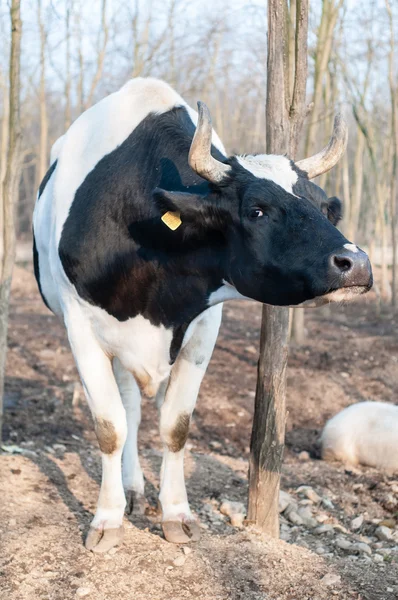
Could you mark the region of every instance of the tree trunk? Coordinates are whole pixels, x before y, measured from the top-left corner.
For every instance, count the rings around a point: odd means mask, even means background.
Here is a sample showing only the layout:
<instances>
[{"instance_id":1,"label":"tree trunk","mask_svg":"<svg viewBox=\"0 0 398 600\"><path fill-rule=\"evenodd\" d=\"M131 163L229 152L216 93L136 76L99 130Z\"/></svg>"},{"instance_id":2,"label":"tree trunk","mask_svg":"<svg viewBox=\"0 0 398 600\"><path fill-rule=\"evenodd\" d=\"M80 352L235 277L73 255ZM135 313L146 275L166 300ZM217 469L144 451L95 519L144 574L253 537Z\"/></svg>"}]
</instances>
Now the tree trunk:
<instances>
[{"instance_id":1,"label":"tree trunk","mask_svg":"<svg viewBox=\"0 0 398 600\"><path fill-rule=\"evenodd\" d=\"M351 205L350 182L350 178L348 158L348 154L346 152L342 159L343 188L344 209L347 215L351 214L352 207ZM349 222L349 218L342 222L344 223L343 229L344 235L350 239L348 232L350 223Z\"/></svg>"},{"instance_id":2,"label":"tree trunk","mask_svg":"<svg viewBox=\"0 0 398 600\"><path fill-rule=\"evenodd\" d=\"M4 250L2 262L2 274L0 284L0 444L2 435L4 384L7 343L9 300L12 274L15 256L15 243L14 210L17 195L20 169L20 144L21 140L20 117L20 57L21 37L20 0L12 0L10 9L11 23L11 35L9 103L9 135L7 164L5 176L3 183L2 206L0 207L3 215L3 230Z\"/></svg>"},{"instance_id":3,"label":"tree trunk","mask_svg":"<svg viewBox=\"0 0 398 600\"><path fill-rule=\"evenodd\" d=\"M38 21L40 33L40 88L39 92L40 112L40 134L39 157L39 168L38 179L41 182L47 170L48 130L48 124L46 98L45 75L46 68L45 59L46 36L42 14L42 0L38 0Z\"/></svg>"},{"instance_id":4,"label":"tree trunk","mask_svg":"<svg viewBox=\"0 0 398 600\"><path fill-rule=\"evenodd\" d=\"M291 340L297 345L300 346L304 344L306 335L305 334L305 312L304 308L293 308L292 313Z\"/></svg>"},{"instance_id":5,"label":"tree trunk","mask_svg":"<svg viewBox=\"0 0 398 600\"><path fill-rule=\"evenodd\" d=\"M363 134L359 127L357 129L357 137L354 162L354 184L352 192L351 212L349 216L348 239L355 243L358 227L362 196L363 182L363 161L364 155L365 139Z\"/></svg>"},{"instance_id":6,"label":"tree trunk","mask_svg":"<svg viewBox=\"0 0 398 600\"><path fill-rule=\"evenodd\" d=\"M71 83L70 60L70 25L71 7L71 3L68 3L66 10L66 47L65 64L66 70L64 94L65 92L65 102L64 125L64 129L66 132L69 128L71 123Z\"/></svg>"},{"instance_id":7,"label":"tree trunk","mask_svg":"<svg viewBox=\"0 0 398 600\"><path fill-rule=\"evenodd\" d=\"M263 305L259 361L250 457L249 484L248 521L254 523L258 528L274 537L279 537L279 517L278 509L280 478L283 457L286 415L285 401L286 383L286 370L288 353L289 309ZM290 101L287 53L289 45L289 38L287 25L288 9L287 0L268 0L268 44L266 121L267 153L278 154L288 153L293 159L295 153L305 111L305 92L307 67L308 0L296 0L295 58L295 72L292 101Z\"/></svg>"},{"instance_id":8,"label":"tree trunk","mask_svg":"<svg viewBox=\"0 0 398 600\"><path fill-rule=\"evenodd\" d=\"M102 0L101 11L101 25L100 32L98 36L98 52L96 70L85 103L85 109L89 108L93 102L95 92L98 84L101 79L103 71L107 47L109 35L109 30L107 16L107 0ZM101 33L102 35L102 45L100 42Z\"/></svg>"},{"instance_id":9,"label":"tree trunk","mask_svg":"<svg viewBox=\"0 0 398 600\"><path fill-rule=\"evenodd\" d=\"M339 11L345 0L337 0L336 5L334 0L323 0L322 14L321 21L317 38L317 45L315 59L314 88L313 97L314 107L310 115L310 122L307 130L307 134L305 146L305 155L309 156L313 149L316 132L316 124L319 119L323 79L331 54L334 30L337 20Z\"/></svg>"},{"instance_id":10,"label":"tree trunk","mask_svg":"<svg viewBox=\"0 0 398 600\"><path fill-rule=\"evenodd\" d=\"M312 98L313 108L310 114L304 150L304 155L308 156L312 154L314 150L314 143L316 139L319 128L319 121L321 113L321 104L324 78L331 55L334 31L336 24L339 12L344 0L323 0L321 20L319 27L315 55L314 85ZM305 338L305 310L302 308L298 309L293 309L292 318L292 340L298 345L303 345ZM326 174L322 179L324 184L326 178ZM324 109L328 110L330 108L326 105ZM322 188L322 180L320 184Z\"/></svg>"},{"instance_id":11,"label":"tree trunk","mask_svg":"<svg viewBox=\"0 0 398 600\"><path fill-rule=\"evenodd\" d=\"M9 112L9 105L8 86L4 80L2 80L1 90L2 88L4 102L1 126L1 135L0 158L0 232L3 232L3 217L4 219L3 210L3 184L6 171L8 147ZM4 252L4 242L3 235L0 235L0 282L2 275L2 264Z\"/></svg>"},{"instance_id":12,"label":"tree trunk","mask_svg":"<svg viewBox=\"0 0 398 600\"><path fill-rule=\"evenodd\" d=\"M389 73L389 80L391 103L391 122L392 144L391 176L390 181L390 209L391 227L392 249L392 291L391 302L393 307L397 307L397 236L396 223L397 215L396 204L398 164L398 119L397 112L398 108L397 93L397 86L394 80L395 69L394 64L394 59L395 45L393 15L389 0L385 0L389 19L390 31Z\"/></svg>"}]
</instances>

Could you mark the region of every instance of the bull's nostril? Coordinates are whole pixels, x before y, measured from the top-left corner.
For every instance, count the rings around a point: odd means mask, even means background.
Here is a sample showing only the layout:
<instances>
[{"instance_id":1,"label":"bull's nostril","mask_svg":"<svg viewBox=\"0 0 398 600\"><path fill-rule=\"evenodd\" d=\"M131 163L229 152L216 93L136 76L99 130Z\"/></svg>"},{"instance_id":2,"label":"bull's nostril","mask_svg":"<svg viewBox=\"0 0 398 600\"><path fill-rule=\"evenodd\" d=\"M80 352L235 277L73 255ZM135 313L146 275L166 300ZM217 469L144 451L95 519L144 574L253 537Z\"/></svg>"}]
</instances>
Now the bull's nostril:
<instances>
[{"instance_id":1,"label":"bull's nostril","mask_svg":"<svg viewBox=\"0 0 398 600\"><path fill-rule=\"evenodd\" d=\"M334 256L333 259L333 263L341 272L345 272L349 271L352 267L352 261L350 258L343 256Z\"/></svg>"}]
</instances>

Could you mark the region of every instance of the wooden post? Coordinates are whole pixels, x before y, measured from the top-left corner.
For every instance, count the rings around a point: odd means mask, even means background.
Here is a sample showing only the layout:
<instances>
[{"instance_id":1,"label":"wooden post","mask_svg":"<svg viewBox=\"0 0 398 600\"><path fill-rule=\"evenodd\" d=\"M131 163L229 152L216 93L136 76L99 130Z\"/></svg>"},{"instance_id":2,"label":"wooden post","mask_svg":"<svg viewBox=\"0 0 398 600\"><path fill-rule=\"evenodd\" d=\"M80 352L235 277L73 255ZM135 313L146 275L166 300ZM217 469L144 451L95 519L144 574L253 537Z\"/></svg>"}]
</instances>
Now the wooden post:
<instances>
[{"instance_id":1,"label":"wooden post","mask_svg":"<svg viewBox=\"0 0 398 600\"><path fill-rule=\"evenodd\" d=\"M3 240L4 248L1 267L0 286L0 444L2 433L4 379L7 344L9 299L11 286L11 280L15 256L15 235L14 218L15 200L17 196L20 171L20 142L21 138L20 117L20 58L21 36L20 0L12 0L10 9L11 19L11 34L9 108L9 136L7 158L7 164L3 186L0 208L3 215Z\"/></svg>"},{"instance_id":2,"label":"wooden post","mask_svg":"<svg viewBox=\"0 0 398 600\"><path fill-rule=\"evenodd\" d=\"M279 520L278 507L280 479L283 458L286 416L285 398L286 386L286 371L288 351L289 309L264 305L262 319L254 418L251 442L249 477L248 521L254 523L258 528L274 537L279 537ZM299 134L305 115L305 92L307 67L308 0L296 0L295 56L288 61L289 37L287 29L288 17L288 0L268 0L268 53L267 64L266 153L287 154L293 158L296 152ZM290 97L288 64L294 66L294 81L292 97Z\"/></svg>"}]
</instances>

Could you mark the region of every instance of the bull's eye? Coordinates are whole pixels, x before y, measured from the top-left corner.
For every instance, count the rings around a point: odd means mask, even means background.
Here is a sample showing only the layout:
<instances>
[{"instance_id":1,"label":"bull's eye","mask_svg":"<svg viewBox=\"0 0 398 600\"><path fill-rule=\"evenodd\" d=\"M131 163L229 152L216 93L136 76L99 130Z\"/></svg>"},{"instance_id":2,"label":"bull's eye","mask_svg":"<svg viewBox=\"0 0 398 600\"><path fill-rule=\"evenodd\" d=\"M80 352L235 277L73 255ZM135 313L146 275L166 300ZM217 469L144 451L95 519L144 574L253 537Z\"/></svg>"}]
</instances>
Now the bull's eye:
<instances>
[{"instance_id":1,"label":"bull's eye","mask_svg":"<svg viewBox=\"0 0 398 600\"><path fill-rule=\"evenodd\" d=\"M251 220L255 220L261 218L265 216L264 212L262 209L255 207L257 208L254 208L250 209L249 213L249 217Z\"/></svg>"}]
</instances>

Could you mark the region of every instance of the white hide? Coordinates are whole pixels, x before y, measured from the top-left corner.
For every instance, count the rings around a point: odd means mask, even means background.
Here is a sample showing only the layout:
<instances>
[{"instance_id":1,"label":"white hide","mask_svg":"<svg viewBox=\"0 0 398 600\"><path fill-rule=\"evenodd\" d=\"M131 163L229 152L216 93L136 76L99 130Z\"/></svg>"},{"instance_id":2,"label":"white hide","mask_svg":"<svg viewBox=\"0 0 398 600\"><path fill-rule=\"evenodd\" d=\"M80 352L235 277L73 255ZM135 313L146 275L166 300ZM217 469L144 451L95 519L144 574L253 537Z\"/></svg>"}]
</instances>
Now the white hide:
<instances>
[{"instance_id":1,"label":"white hide","mask_svg":"<svg viewBox=\"0 0 398 600\"><path fill-rule=\"evenodd\" d=\"M398 406L380 402L361 402L350 406L339 413L327 422L321 437L322 451L322 457L326 460L337 460L354 466L360 464L366 465L389 471L398 470Z\"/></svg>"},{"instance_id":2,"label":"white hide","mask_svg":"<svg viewBox=\"0 0 398 600\"><path fill-rule=\"evenodd\" d=\"M298 181L298 173L292 168L290 160L286 156L261 154L259 155L248 155L236 157L239 163L256 177L273 181L288 192L293 195L293 185Z\"/></svg>"}]
</instances>

